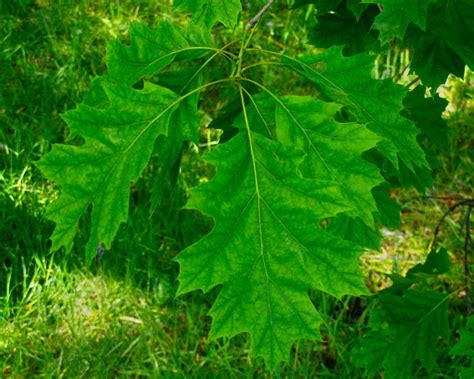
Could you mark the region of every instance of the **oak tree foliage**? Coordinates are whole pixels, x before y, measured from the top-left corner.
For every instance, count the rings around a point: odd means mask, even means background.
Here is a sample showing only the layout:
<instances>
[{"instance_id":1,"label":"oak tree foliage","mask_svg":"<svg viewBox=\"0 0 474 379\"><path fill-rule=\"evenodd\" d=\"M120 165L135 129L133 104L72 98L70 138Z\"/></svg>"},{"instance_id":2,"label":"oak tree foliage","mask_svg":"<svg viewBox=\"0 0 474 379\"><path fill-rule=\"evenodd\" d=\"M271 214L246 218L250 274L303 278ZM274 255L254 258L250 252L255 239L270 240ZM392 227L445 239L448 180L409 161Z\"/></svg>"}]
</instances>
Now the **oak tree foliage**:
<instances>
[{"instance_id":1,"label":"oak tree foliage","mask_svg":"<svg viewBox=\"0 0 474 379\"><path fill-rule=\"evenodd\" d=\"M138 180L155 150L161 167L152 196L155 207L163 193L163 189L179 169L179 154L185 141L197 142L200 127L199 108L209 88L233 88L232 117L228 117L235 132L202 158L217 170L212 180L193 189L187 206L212 218L214 225L211 233L176 256L180 267L178 294L221 287L210 313L212 317L211 339L248 332L254 356L262 357L271 369L287 359L292 345L298 338L321 339L319 305L310 299L309 290L322 291L335 297L368 294L358 263L365 247L378 247L380 226L396 227L399 223L399 208L388 192L397 183L425 186L429 183L430 166L419 140L426 137L439 146L444 143L444 124L439 117L445 103L436 97L426 98L423 92L413 92L389 79L376 81L372 75L374 55L395 41L414 50L412 69L428 87L442 84L449 73L460 74L466 63L472 67L474 50L469 35L474 35L473 8L468 0L379 1L365 0L297 0L296 6L314 4L318 23L310 38L314 46L328 48L324 52L296 57L269 51L257 51L262 62L276 62L280 70L290 70L300 75L318 96L299 96L263 85L247 67L247 50L252 48L252 33L239 0L175 0L176 11L192 12L192 22L184 26L161 20L153 30L141 23L131 23L128 44L113 40L107 47L107 74L95 80L85 101L63 115L72 137L79 136L82 144L57 144L37 164L47 178L61 186L61 195L49 208L47 215L56 225L52 238L53 248L71 251L80 219L86 215L92 220L86 251L87 260L92 261L99 245L109 250L121 224L127 222L131 184ZM393 376L394 359L421 360L428 370L433 366L432 346L445 329L446 305L430 310L440 301L439 294L428 290L419 293L404 281L395 282L394 287L379 294L380 310L374 314L373 328L363 341L359 351L367 351L360 364L371 374L385 368L387 377ZM244 33L236 44L216 46L212 32L214 25L234 29L242 22ZM376 324L382 317L387 320L383 327ZM218 60L220 69L209 69ZM411 374L411 365L406 364L407 376Z\"/></svg>"}]
</instances>

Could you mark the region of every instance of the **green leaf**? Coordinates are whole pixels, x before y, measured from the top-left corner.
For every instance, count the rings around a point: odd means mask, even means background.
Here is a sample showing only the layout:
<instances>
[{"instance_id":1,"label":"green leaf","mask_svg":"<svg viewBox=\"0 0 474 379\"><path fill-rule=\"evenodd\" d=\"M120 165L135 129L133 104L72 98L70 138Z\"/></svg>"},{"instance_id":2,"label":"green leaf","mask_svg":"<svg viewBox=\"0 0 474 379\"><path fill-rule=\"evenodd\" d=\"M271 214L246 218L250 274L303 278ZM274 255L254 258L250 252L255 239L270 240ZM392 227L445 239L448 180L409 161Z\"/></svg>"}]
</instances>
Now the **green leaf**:
<instances>
[{"instance_id":1,"label":"green leaf","mask_svg":"<svg viewBox=\"0 0 474 379\"><path fill-rule=\"evenodd\" d=\"M175 0L174 5L177 10L182 10L192 12L194 21L205 25L209 28L213 26L218 22L220 22L228 28L234 28L237 23L239 15L242 9L241 2L240 0Z\"/></svg>"},{"instance_id":2,"label":"green leaf","mask_svg":"<svg viewBox=\"0 0 474 379\"><path fill-rule=\"evenodd\" d=\"M417 141L418 130L412 122L400 114L403 108L403 100L407 92L405 88L394 83L390 80L378 81L372 79L371 72L373 65L373 58L365 53L351 57L343 57L341 48L336 47L330 49L319 55L309 56L302 60L286 57L282 58L284 63L314 83L324 95L346 106L358 122L367 125L368 129L383 138L376 148L398 169L398 158L412 171L416 166L429 167L423 152Z\"/></svg>"},{"instance_id":3,"label":"green leaf","mask_svg":"<svg viewBox=\"0 0 474 379\"><path fill-rule=\"evenodd\" d=\"M181 94L194 89L200 85L203 80L198 68L187 68L170 71L160 71L176 60L198 58L210 52L219 54L218 50L213 48L212 38L206 30L194 25L183 28L166 21L160 21L156 29L152 30L142 23L132 23L130 27L130 45L125 45L116 40L108 44L107 59L109 68L108 75L109 79L126 84L133 84L141 79L153 76L158 73L158 84L177 93ZM171 125L180 125L171 129L168 137L158 140L158 168L159 172L153 185L150 209L152 213L158 208L164 198L173 188L177 178L182 147L184 141L197 141L200 122L197 112L197 104L199 93L188 97L179 104L179 111L173 114Z\"/></svg>"},{"instance_id":4,"label":"green leaf","mask_svg":"<svg viewBox=\"0 0 474 379\"><path fill-rule=\"evenodd\" d=\"M348 10L352 11L358 21L367 7L367 4L361 4L360 0L349 0L345 1L341 0L296 0L293 6L295 8L306 5L310 4L314 4L317 11L317 16L322 16L327 14L343 6L346 6Z\"/></svg>"},{"instance_id":5,"label":"green leaf","mask_svg":"<svg viewBox=\"0 0 474 379\"><path fill-rule=\"evenodd\" d=\"M329 233L348 241L355 243L363 248L377 250L380 246L382 240L382 236L378 229L371 229L358 218L356 219L350 217L345 214L340 214L329 221L329 225L326 229Z\"/></svg>"},{"instance_id":6,"label":"green leaf","mask_svg":"<svg viewBox=\"0 0 474 379\"><path fill-rule=\"evenodd\" d=\"M455 355L469 357L471 361L470 367L463 369L460 373L461 379L471 379L474 375L474 315L471 315L468 320L466 326L459 330L460 339L459 340L450 351L450 355Z\"/></svg>"},{"instance_id":7,"label":"green leaf","mask_svg":"<svg viewBox=\"0 0 474 379\"><path fill-rule=\"evenodd\" d=\"M420 274L425 275L438 275L446 273L449 271L451 265L449 256L447 250L443 248L438 251L433 250L427 257L426 261L422 264L417 264L407 272L407 278L408 278L414 281L418 278Z\"/></svg>"},{"instance_id":8,"label":"green leaf","mask_svg":"<svg viewBox=\"0 0 474 379\"><path fill-rule=\"evenodd\" d=\"M428 27L439 39L443 39L450 48L472 69L474 69L474 40L472 37L474 34L474 8L471 0L438 0L433 9L428 20Z\"/></svg>"},{"instance_id":9,"label":"green leaf","mask_svg":"<svg viewBox=\"0 0 474 379\"><path fill-rule=\"evenodd\" d=\"M54 145L53 149L36 164L48 178L61 185L62 189L60 197L48 209L46 216L57 224L52 237L54 251L65 245L67 251L71 250L78 223L90 205L92 205L91 226L90 236L86 249L87 261L92 260L100 243L106 248L110 248L115 235L121 223L127 220L129 203L130 183L135 182L150 158L156 138L161 135L166 135L171 114L178 102L178 96L171 91L155 85L148 85L142 90L135 90L129 87L102 81L101 85L109 101L109 107L93 107L83 104L65 114L64 118L73 134L81 136L85 142L82 146Z\"/></svg>"},{"instance_id":10,"label":"green leaf","mask_svg":"<svg viewBox=\"0 0 474 379\"><path fill-rule=\"evenodd\" d=\"M341 110L341 105L334 103L325 103L309 97L287 96L278 103L276 109L276 134L278 141L288 146L293 146L304 151L307 155L301 169L304 177L322 179L339 183L341 191L347 202L354 209L345 213L354 218L359 217L369 226L373 226L374 222L372 213L377 211L376 203L370 190L384 181L377 167L366 161L362 157L362 153L372 148L381 140L378 136L371 132L363 125L352 123L340 123L335 121L336 114Z\"/></svg>"},{"instance_id":11,"label":"green leaf","mask_svg":"<svg viewBox=\"0 0 474 379\"><path fill-rule=\"evenodd\" d=\"M408 272L406 278L393 276L394 284L377 295L380 307L373 312L369 321L370 332L363 337L358 347L353 351L353 361L360 367L364 367L368 376L376 375L380 370L384 370L384 378L389 379L412 378L416 361L416 368L420 364L430 372L436 366L437 344L439 338L445 338L449 335L448 318L448 295L424 289L422 284L427 276L431 276L445 272L449 269L449 259L445 250L438 252L432 250L425 264L416 266Z\"/></svg>"},{"instance_id":12,"label":"green leaf","mask_svg":"<svg viewBox=\"0 0 474 379\"><path fill-rule=\"evenodd\" d=\"M440 98L436 93L433 97L425 98L425 88L420 86L408 93L404 101L405 108L402 114L409 119L415 122L416 126L424 133L420 137L420 145L424 146L425 153L432 167L437 164L437 154L439 154L439 149L446 149L448 141L448 133L446 121L441 118L448 102ZM415 187L422 193L424 189L432 186L431 174L431 170L425 167L415 167L415 170L410 170L402 163L400 166L399 174L400 184L405 188Z\"/></svg>"},{"instance_id":13,"label":"green leaf","mask_svg":"<svg viewBox=\"0 0 474 379\"><path fill-rule=\"evenodd\" d=\"M362 15L365 11L369 5L361 3L361 0L347 0L347 8L352 11L355 16L357 21L359 21Z\"/></svg>"},{"instance_id":14,"label":"green leaf","mask_svg":"<svg viewBox=\"0 0 474 379\"><path fill-rule=\"evenodd\" d=\"M378 327L363 338L359 349L354 352L353 358L357 365L366 368L366 375L375 375L384 368L384 379L396 379L413 378L414 363L418 360L429 372L436 366L436 345L439 337L446 337L449 333L447 318L447 304L444 300L444 294L428 291L412 291L400 296L393 295L388 293L381 294L379 299L381 306L380 311L374 311L373 318L377 318L388 324L386 328Z\"/></svg>"},{"instance_id":15,"label":"green leaf","mask_svg":"<svg viewBox=\"0 0 474 379\"><path fill-rule=\"evenodd\" d=\"M446 42L444 39L439 37L430 30L423 32L416 26L410 26L407 30L403 44L415 51L412 59L411 66L415 73L420 77L424 84L435 89L441 84L445 83L448 76L451 73L462 78L464 71L465 63Z\"/></svg>"},{"instance_id":16,"label":"green leaf","mask_svg":"<svg viewBox=\"0 0 474 379\"><path fill-rule=\"evenodd\" d=\"M377 51L381 49L378 40L378 32L370 29L374 19L378 12L377 6L371 6L364 10L358 18L348 9L343 4L333 12L317 16L318 23L314 29L310 32L310 42L317 47L328 48L334 46L344 46L344 55L349 56L361 53L367 51Z\"/></svg>"},{"instance_id":17,"label":"green leaf","mask_svg":"<svg viewBox=\"0 0 474 379\"><path fill-rule=\"evenodd\" d=\"M390 228L400 229L400 217L401 207L399 203L390 197L388 190L387 185L382 185L373 189L372 192L377 204L378 214L378 221L383 225Z\"/></svg>"},{"instance_id":18,"label":"green leaf","mask_svg":"<svg viewBox=\"0 0 474 379\"><path fill-rule=\"evenodd\" d=\"M261 135L244 129L240 118L241 133L206 156L205 160L216 166L217 173L212 181L194 189L188 206L214 218L215 224L213 230L199 242L180 253L177 258L180 265L180 294L199 289L207 291L216 286L223 285L210 313L213 319L210 337L215 338L247 332L252 336L252 353L263 358L272 369L281 361L287 360L292 343L299 338L321 338L318 330L322 320L308 297L308 289L316 289L338 297L343 295L367 293L358 266L359 247L332 236L318 226L321 220L347 210L338 185L327 180L305 179L296 174L304 156L292 148L288 148Z\"/></svg>"},{"instance_id":19,"label":"green leaf","mask_svg":"<svg viewBox=\"0 0 474 379\"><path fill-rule=\"evenodd\" d=\"M380 39L383 45L384 44L397 37L402 40L405 34L406 29L411 22L419 26L422 30L426 29L428 10L429 5L438 0L418 0L414 1L398 0L362 0L363 3L380 4L383 8L381 13L376 18L373 27L380 31Z\"/></svg>"},{"instance_id":20,"label":"green leaf","mask_svg":"<svg viewBox=\"0 0 474 379\"><path fill-rule=\"evenodd\" d=\"M131 23L129 32L130 38L130 45L126 45L117 40L112 41L108 44L106 58L108 69L108 75L112 80L131 85L144 78L151 77L177 59L183 59L198 58L210 52L214 52L218 49L213 48L212 38L207 30L192 24L185 29L166 21L161 21L154 30L144 24L135 22Z\"/></svg>"},{"instance_id":21,"label":"green leaf","mask_svg":"<svg viewBox=\"0 0 474 379\"><path fill-rule=\"evenodd\" d=\"M158 156L157 164L159 168L159 174L156 175L152 190L151 203L150 211L152 215L162 204L166 196L170 196L174 191L178 178L184 141L190 141L197 142L199 137L200 119L197 111L198 107L199 92L185 98L178 106L178 110L173 113L170 124L169 132L167 136L159 140L156 149ZM198 88L202 83L202 75L196 74L199 71L195 68L190 69L182 69L161 73L158 79L159 84L180 94Z\"/></svg>"},{"instance_id":22,"label":"green leaf","mask_svg":"<svg viewBox=\"0 0 474 379\"><path fill-rule=\"evenodd\" d=\"M441 99L437 94L431 97L425 97L425 90L421 85L408 93L403 102L405 109L408 118L415 122L422 132L426 136L440 149L445 150L448 148L448 129L446 121L442 118L442 114L445 110L448 104L448 103L445 99Z\"/></svg>"},{"instance_id":23,"label":"green leaf","mask_svg":"<svg viewBox=\"0 0 474 379\"><path fill-rule=\"evenodd\" d=\"M412 67L426 85L436 88L445 82L449 73L462 77L464 72L464 68L466 64L472 68L474 67L474 41L471 37L474 33L474 8L470 0L459 0L453 1L440 0L431 6L427 22L426 32L421 31L416 25L411 25L408 29L403 43L415 51L412 63Z\"/></svg>"}]
</instances>

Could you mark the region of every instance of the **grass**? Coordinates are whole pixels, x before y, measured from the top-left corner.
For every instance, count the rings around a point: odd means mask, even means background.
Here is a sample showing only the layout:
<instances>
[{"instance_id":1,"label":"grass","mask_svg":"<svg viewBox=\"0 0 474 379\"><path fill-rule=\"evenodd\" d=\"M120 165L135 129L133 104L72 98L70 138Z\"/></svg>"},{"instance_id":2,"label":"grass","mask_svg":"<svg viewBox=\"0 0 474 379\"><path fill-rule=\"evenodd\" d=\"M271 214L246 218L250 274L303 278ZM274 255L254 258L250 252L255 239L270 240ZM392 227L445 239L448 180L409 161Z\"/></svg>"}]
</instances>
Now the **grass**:
<instances>
[{"instance_id":1,"label":"grass","mask_svg":"<svg viewBox=\"0 0 474 379\"><path fill-rule=\"evenodd\" d=\"M5 31L0 49L0 306L0 372L6 377L269 377L260 360L255 361L248 358L249 342L245 336L211 342L206 337L211 321L206 315L216 293L194 293L175 299L177 266L172 260L176 253L209 231L210 221L195 212L178 210L186 198L187 188L198 183L209 169L197 160L199 153L190 149L184 158L179 190L153 217L148 214L151 171L133 187L130 219L101 263L91 268L84 265L82 252L88 225L83 223L73 254L50 253L48 238L53 226L43 218L46 205L57 196L57 188L43 179L33 163L49 149L51 143L64 142L67 132L59 115L81 101L93 77L105 72L104 56L106 41L117 37L125 39L129 22L140 19L152 25L160 18L171 18L184 23L186 16L173 14L169 1L75 1L39 1L17 0L0 4L0 29ZM312 298L318 303L325 322L322 344L304 340L295 344L289 364L275 372L276 377L354 378L362 375L351 362L350 353L374 305L365 299L346 298L340 301L315 293ZM441 202L414 200L415 192L402 191L397 195L404 206L402 231L388 237L382 255L371 261L373 289L389 284L383 272L403 271L424 257L434 225L448 204ZM464 100L472 86L468 72L465 81L454 81L446 90L451 99L451 136L457 143L443 156L432 193L472 196L472 157L468 156L472 141L468 127L473 108ZM286 49L292 54L306 48L306 14L275 13L255 44L272 49ZM458 257L462 241L459 218L455 215L448 220L442 239ZM294 78L269 73L266 81L287 90ZM230 36L220 33L223 40Z\"/></svg>"},{"instance_id":2,"label":"grass","mask_svg":"<svg viewBox=\"0 0 474 379\"><path fill-rule=\"evenodd\" d=\"M205 335L209 328L209 320L206 316L210 303L209 297L198 294L170 301L168 281L162 279L153 291L144 291L106 275L75 270L65 270L51 260L38 260L34 275L24 283L23 296L15 303L15 309L8 313L8 321L3 323L0 333L0 358L4 358L1 367L4 375L15 377L116 377L121 376L184 377L263 377L267 376L261 362L253 362L248 359L248 341L241 336L231 341L226 339L215 342L206 341ZM328 341L322 349L312 342L301 342L297 344L289 366L280 374L285 377L311 377L318 373L323 377L336 377L331 372L336 366L336 355L347 356L344 345L335 342L340 339L339 333L351 333L350 328L338 326L348 314L340 309L342 315L336 323L328 313L334 314L333 303L324 297L319 297L323 310L328 312L327 319L330 330L326 330ZM344 304L346 309L351 299L346 299ZM330 363L334 366L326 367L321 362Z\"/></svg>"}]
</instances>

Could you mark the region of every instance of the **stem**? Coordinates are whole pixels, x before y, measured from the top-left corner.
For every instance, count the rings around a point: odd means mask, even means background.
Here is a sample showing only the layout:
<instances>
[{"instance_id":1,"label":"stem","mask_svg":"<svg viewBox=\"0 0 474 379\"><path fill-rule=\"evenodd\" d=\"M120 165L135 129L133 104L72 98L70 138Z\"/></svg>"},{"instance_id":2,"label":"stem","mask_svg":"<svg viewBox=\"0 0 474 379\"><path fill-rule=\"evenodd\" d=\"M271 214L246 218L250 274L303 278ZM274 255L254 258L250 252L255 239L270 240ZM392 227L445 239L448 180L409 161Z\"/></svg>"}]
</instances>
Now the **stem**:
<instances>
[{"instance_id":1,"label":"stem","mask_svg":"<svg viewBox=\"0 0 474 379\"><path fill-rule=\"evenodd\" d=\"M253 142L252 132L251 130L246 108L242 83L238 84L245 126L246 129L250 152L252 160L252 166L255 184L255 193L257 204L257 211L259 235L260 253L259 258L261 258L265 274L265 285L267 289L266 294L267 305L270 316L270 325L272 328L273 322L273 311L268 291L268 288L270 280L264 249L264 243L263 228L262 203L263 199L261 195L257 167L257 160L254 149Z\"/></svg>"},{"instance_id":2,"label":"stem","mask_svg":"<svg viewBox=\"0 0 474 379\"><path fill-rule=\"evenodd\" d=\"M260 61L262 62L258 62L251 64L250 64L242 68L241 72L243 72L250 69L254 67L263 66L276 65L281 66L285 66L285 64L280 62L274 61Z\"/></svg>"},{"instance_id":3,"label":"stem","mask_svg":"<svg viewBox=\"0 0 474 379\"><path fill-rule=\"evenodd\" d=\"M270 137L273 139L275 138L267 122L260 111L260 110L257 105L257 104L254 99L250 92L246 90L242 85L241 87L242 89L249 98L253 105L256 111L263 123Z\"/></svg>"},{"instance_id":4,"label":"stem","mask_svg":"<svg viewBox=\"0 0 474 379\"><path fill-rule=\"evenodd\" d=\"M245 28L244 33L242 40L241 47L239 53L238 61L237 72L236 76L239 77L241 72L244 54L245 54L246 42L247 28L246 30Z\"/></svg>"},{"instance_id":5,"label":"stem","mask_svg":"<svg viewBox=\"0 0 474 379\"><path fill-rule=\"evenodd\" d=\"M237 60L237 65L234 66L232 72L229 78L240 77L240 73L241 71L243 58L245 49L246 41L247 29L244 29L244 33L242 37L241 44L238 57Z\"/></svg>"},{"instance_id":6,"label":"stem","mask_svg":"<svg viewBox=\"0 0 474 379\"><path fill-rule=\"evenodd\" d=\"M469 316L472 312L471 286L471 272L469 262L469 250L471 241L470 228L470 216L474 205L469 205L466 215L465 223L466 233L464 248L464 260L463 260L466 279L466 305L467 313Z\"/></svg>"},{"instance_id":7,"label":"stem","mask_svg":"<svg viewBox=\"0 0 474 379\"><path fill-rule=\"evenodd\" d=\"M394 77L394 81L397 82L401 79L409 67L411 62L409 62L409 63L405 65L401 71Z\"/></svg>"},{"instance_id":8,"label":"stem","mask_svg":"<svg viewBox=\"0 0 474 379\"><path fill-rule=\"evenodd\" d=\"M248 23L248 27L251 28L257 24L260 20L264 14L264 13L268 11L268 10L271 6L273 4L274 0L269 0L267 4L257 13L257 15L252 18Z\"/></svg>"},{"instance_id":9,"label":"stem","mask_svg":"<svg viewBox=\"0 0 474 379\"><path fill-rule=\"evenodd\" d=\"M249 45L254 33L255 29L251 29L250 33L247 38L247 29L244 29L244 33L242 38L240 50L239 52L237 65L234 69L231 75L231 77L235 77L240 78L240 76L242 69L243 59L248 46Z\"/></svg>"},{"instance_id":10,"label":"stem","mask_svg":"<svg viewBox=\"0 0 474 379\"><path fill-rule=\"evenodd\" d=\"M199 50L215 52L216 53L222 55L226 58L230 60L236 56L232 53L224 50L225 47L221 49L209 47L196 46L198 47L188 47L173 51L163 56L158 57L158 58L151 62L147 64L148 65L144 68L147 68L156 63L160 61L168 58L174 55L178 55L180 53L190 51Z\"/></svg>"},{"instance_id":11,"label":"stem","mask_svg":"<svg viewBox=\"0 0 474 379\"><path fill-rule=\"evenodd\" d=\"M181 96L184 91L189 85L197 76L216 56L220 54L218 50L200 66L200 67L193 75L188 81L179 93ZM237 41L231 41L220 49L219 50L225 51L226 48L231 45L235 43Z\"/></svg>"}]
</instances>

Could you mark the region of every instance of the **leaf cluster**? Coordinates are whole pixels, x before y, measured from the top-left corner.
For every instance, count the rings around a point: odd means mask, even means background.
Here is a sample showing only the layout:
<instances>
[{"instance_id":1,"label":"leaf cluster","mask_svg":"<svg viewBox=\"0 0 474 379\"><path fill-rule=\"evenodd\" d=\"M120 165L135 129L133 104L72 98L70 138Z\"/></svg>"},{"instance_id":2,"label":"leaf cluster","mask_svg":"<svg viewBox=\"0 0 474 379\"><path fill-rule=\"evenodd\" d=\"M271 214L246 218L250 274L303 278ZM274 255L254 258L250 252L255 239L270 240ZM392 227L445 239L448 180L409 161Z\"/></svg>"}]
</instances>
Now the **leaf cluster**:
<instances>
[{"instance_id":1,"label":"leaf cluster","mask_svg":"<svg viewBox=\"0 0 474 379\"><path fill-rule=\"evenodd\" d=\"M252 354L263 358L271 369L287 359L293 342L301 338L322 339L319 329L324 320L308 294L311 289L337 297L368 294L358 260L366 247L378 247L381 226L393 227L399 224L399 206L389 197L389 189L399 185L429 186L430 166L419 140L422 135L441 144L444 125L439 119L444 103L437 98L425 99L423 92L412 92L391 80L373 80L373 56L365 50L379 49L390 38L397 37L407 41L413 33L424 47L428 46L421 36L430 33L440 5L445 4L449 15L459 14L464 3L424 1L401 15L394 14L395 1L385 1L383 7L358 1L312 1L318 9L314 41L317 45L325 27L331 28L330 38L318 45L329 49L297 58L252 46L252 38L259 26L244 26L240 37L222 47L216 46L211 28L219 22L228 28L236 27L242 10L240 1L180 1L175 2L176 9L193 12L193 20L186 27L162 20L153 30L141 23L130 24L130 44L113 41L107 47L107 74L95 80L84 103L63 115L71 134L80 144L58 144L36 164L46 176L63 188L59 199L49 207L47 216L57 224L52 236L53 250L63 247L70 253L80 220L88 216L92 224L85 254L90 262L104 248L109 251L121 224L127 222L131 184L135 183L153 156L158 156L159 167L152 196L152 209L157 209L166 189L175 186L184 146L197 143L201 125L199 109L210 104L212 90L227 94L213 125L221 125L224 134L217 148L202 158L217 170L213 180L193 189L187 206L213 218L213 231L178 255L180 293L221 287L210 313L213 319L210 338L250 333ZM298 96L265 86L256 74L260 66L294 71L314 90L314 96ZM407 295L381 294L380 302L418 302L419 312L414 312L412 325L438 299L438 294L424 293L421 297L408 291ZM471 52L462 41L453 36L446 41L461 61L470 64ZM408 330L375 331L392 341ZM428 329L417 330L420 339L432 339ZM431 352L411 352L431 362ZM423 83L438 82L431 73L423 77ZM423 115L431 114L438 131ZM407 336L399 348L411 343ZM446 27L457 20L452 15ZM392 368L383 359L388 374ZM340 21L341 33L334 31ZM416 33L409 28L421 28Z\"/></svg>"}]
</instances>

